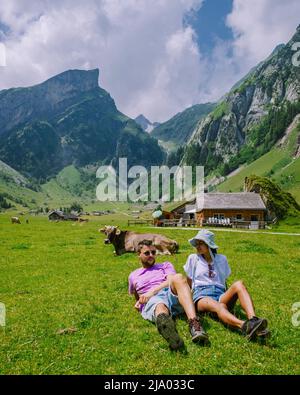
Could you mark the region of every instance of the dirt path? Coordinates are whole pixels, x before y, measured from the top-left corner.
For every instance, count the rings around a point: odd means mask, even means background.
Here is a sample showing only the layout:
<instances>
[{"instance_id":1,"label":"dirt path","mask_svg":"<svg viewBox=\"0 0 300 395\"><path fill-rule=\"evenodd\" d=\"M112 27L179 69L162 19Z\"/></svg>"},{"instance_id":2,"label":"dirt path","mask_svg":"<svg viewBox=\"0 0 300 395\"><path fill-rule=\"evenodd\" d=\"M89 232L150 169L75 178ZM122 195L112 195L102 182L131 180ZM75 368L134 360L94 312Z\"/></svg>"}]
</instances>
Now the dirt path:
<instances>
[{"instance_id":1,"label":"dirt path","mask_svg":"<svg viewBox=\"0 0 300 395\"><path fill-rule=\"evenodd\" d=\"M236 230L230 229L222 229L210 228L215 232L224 232L241 233L256 234L273 235L277 235L296 236L300 236L300 233L296 233L278 232L271 232L267 231L263 232L259 231ZM190 228L182 227L164 227L159 229L166 229L171 230L169 229L176 230L193 230L198 231L204 229L202 228L194 228L188 227ZM151 227L154 229L158 229L157 227Z\"/></svg>"}]
</instances>

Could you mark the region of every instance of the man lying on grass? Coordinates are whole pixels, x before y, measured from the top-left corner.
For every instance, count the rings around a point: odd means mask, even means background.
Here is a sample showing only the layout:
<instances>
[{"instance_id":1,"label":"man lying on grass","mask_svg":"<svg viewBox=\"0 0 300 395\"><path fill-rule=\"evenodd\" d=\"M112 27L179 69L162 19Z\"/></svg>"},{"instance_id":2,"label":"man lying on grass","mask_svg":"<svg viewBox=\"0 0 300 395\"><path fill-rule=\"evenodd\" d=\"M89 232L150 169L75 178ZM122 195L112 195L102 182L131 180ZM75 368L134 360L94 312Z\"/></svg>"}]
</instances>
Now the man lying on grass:
<instances>
[{"instance_id":1,"label":"man lying on grass","mask_svg":"<svg viewBox=\"0 0 300 395\"><path fill-rule=\"evenodd\" d=\"M234 283L226 290L226 280L229 276L231 272L225 255L217 254L217 246L214 241L214 234L207 230L201 230L194 238L189 240L190 244L197 249L197 253L189 256L185 265L184 269L188 277L188 281L193 290L193 299L198 312L210 312L215 313L222 322L234 328L238 328L246 338L250 340L259 337L265 337L270 335L267 325L267 319L256 317L252 300L245 286L241 280ZM248 318L246 321L240 320L229 311L238 299Z\"/></svg>"},{"instance_id":2,"label":"man lying on grass","mask_svg":"<svg viewBox=\"0 0 300 395\"><path fill-rule=\"evenodd\" d=\"M181 274L177 274L173 266L170 262L155 264L156 248L151 241L144 240L138 244L138 251L139 257L142 267L132 272L129 277L129 293L135 295L137 301L135 306L141 313L143 318L156 323L159 332L167 341L172 350L177 350L183 348L184 344L177 331L172 316L183 313L187 315L192 342L202 343L206 343L208 339L206 334L202 328L196 314L195 306L193 302L190 288L185 277Z\"/></svg>"}]
</instances>

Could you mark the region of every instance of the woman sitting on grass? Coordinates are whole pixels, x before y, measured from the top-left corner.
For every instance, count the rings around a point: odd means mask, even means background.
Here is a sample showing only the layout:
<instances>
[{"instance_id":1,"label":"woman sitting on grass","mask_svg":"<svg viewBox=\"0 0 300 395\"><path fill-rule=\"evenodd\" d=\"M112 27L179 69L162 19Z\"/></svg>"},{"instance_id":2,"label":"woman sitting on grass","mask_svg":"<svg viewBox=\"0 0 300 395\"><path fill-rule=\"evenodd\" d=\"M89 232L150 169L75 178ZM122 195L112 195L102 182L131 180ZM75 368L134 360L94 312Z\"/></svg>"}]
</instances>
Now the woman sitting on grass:
<instances>
[{"instance_id":1,"label":"woman sitting on grass","mask_svg":"<svg viewBox=\"0 0 300 395\"><path fill-rule=\"evenodd\" d=\"M201 230L195 237L189 240L190 244L197 249L197 253L191 254L188 258L184 268L188 278L188 282L192 289L193 293L193 300L196 306L197 311L202 312L210 312L215 313L222 322L234 328L238 328L249 341L257 336L262 337L269 335L266 319L256 317L252 300L245 286L241 280L234 283L226 290L226 281L231 272L226 256L217 253L217 246L214 241L214 234L206 230ZM238 299L248 318L246 321L240 320L229 311Z\"/></svg>"}]
</instances>

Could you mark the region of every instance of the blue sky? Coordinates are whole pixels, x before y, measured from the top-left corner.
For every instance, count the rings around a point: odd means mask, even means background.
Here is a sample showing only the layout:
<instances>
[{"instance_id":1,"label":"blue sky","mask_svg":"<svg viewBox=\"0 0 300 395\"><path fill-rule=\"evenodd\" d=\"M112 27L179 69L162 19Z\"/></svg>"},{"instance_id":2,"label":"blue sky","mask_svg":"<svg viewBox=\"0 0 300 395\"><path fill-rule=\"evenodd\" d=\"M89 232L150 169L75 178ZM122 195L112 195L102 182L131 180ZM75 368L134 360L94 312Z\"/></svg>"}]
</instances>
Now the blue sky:
<instances>
[{"instance_id":1,"label":"blue sky","mask_svg":"<svg viewBox=\"0 0 300 395\"><path fill-rule=\"evenodd\" d=\"M288 43L299 23L300 0L86 0L5 0L0 0L0 41L4 42L6 53L6 67L0 67L0 89L34 85L68 69L100 69L99 84L111 94L120 110L133 118L142 113L150 120L162 122L193 104L217 101L254 66L267 57L279 43Z\"/></svg>"},{"instance_id":2,"label":"blue sky","mask_svg":"<svg viewBox=\"0 0 300 395\"><path fill-rule=\"evenodd\" d=\"M201 8L200 9L189 13L184 18L184 24L188 25L189 24L193 27L198 37L198 45L200 50L205 56L209 56L215 45L217 39L226 40L233 40L233 35L232 30L226 24L226 16L232 12L233 0L205 0Z\"/></svg>"}]
</instances>

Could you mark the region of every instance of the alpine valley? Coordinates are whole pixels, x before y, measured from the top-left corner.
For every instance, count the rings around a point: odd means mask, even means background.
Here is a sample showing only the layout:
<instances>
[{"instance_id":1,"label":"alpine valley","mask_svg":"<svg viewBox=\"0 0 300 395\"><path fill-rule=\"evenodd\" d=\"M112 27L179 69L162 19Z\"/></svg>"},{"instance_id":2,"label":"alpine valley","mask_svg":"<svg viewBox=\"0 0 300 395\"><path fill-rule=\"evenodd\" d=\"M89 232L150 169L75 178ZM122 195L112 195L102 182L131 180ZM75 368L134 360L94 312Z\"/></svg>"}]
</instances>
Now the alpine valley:
<instances>
[{"instance_id":1,"label":"alpine valley","mask_svg":"<svg viewBox=\"0 0 300 395\"><path fill-rule=\"evenodd\" d=\"M295 55L293 44L300 41L300 26L287 45L279 45L267 59L255 67L224 96L216 103L197 104L181 112L168 121L160 124L150 122L142 115L134 120L121 113L109 93L99 86L99 70L68 70L38 85L25 88L13 88L0 91L0 197L6 202L19 208L23 206L34 207L78 200L84 203L95 199L95 189L97 185L96 170L101 165L117 165L119 157L128 157L128 166L139 165L149 168L153 165L175 164L201 165L205 166L206 184L208 190L239 191L243 189L245 178L253 174L273 180L300 202L300 69L292 60Z\"/></svg>"}]
</instances>

